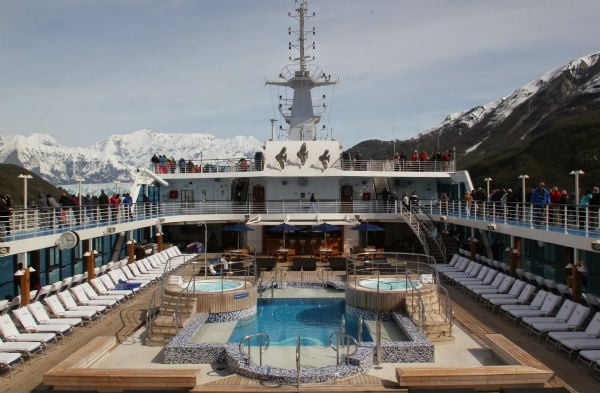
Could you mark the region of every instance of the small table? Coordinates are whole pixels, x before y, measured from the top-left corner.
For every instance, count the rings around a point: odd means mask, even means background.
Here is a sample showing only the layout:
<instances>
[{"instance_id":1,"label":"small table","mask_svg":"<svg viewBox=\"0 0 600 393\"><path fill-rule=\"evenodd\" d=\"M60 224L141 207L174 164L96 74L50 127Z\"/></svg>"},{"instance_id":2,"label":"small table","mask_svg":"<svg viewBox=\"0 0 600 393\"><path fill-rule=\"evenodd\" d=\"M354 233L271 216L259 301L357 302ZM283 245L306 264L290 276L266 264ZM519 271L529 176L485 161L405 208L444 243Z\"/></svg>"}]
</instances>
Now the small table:
<instances>
[{"instance_id":1,"label":"small table","mask_svg":"<svg viewBox=\"0 0 600 393\"><path fill-rule=\"evenodd\" d=\"M326 261L330 257L332 253L332 249L330 248L320 248L320 257L321 261Z\"/></svg>"},{"instance_id":2,"label":"small table","mask_svg":"<svg viewBox=\"0 0 600 393\"><path fill-rule=\"evenodd\" d=\"M278 260L281 261L285 261L287 258L288 253L289 249L285 248L281 248L277 250Z\"/></svg>"}]
</instances>

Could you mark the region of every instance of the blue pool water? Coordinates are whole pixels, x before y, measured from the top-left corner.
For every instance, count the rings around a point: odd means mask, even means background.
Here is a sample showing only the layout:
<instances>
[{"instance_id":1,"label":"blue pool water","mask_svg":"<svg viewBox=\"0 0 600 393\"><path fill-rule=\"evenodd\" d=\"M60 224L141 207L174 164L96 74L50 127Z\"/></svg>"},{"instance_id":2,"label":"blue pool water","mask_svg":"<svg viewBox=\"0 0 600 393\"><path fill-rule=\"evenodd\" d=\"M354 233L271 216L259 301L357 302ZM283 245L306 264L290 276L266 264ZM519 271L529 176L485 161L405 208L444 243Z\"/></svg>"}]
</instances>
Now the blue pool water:
<instances>
[{"instance_id":1,"label":"blue pool water","mask_svg":"<svg viewBox=\"0 0 600 393\"><path fill-rule=\"evenodd\" d=\"M382 278L378 279L374 278L375 279L367 279L359 281L359 285L363 287L371 289L375 289L379 288L380 291L405 291L410 288L419 288L422 286L418 281L410 280L408 282L404 279L392 278Z\"/></svg>"},{"instance_id":2,"label":"blue pool water","mask_svg":"<svg viewBox=\"0 0 600 393\"><path fill-rule=\"evenodd\" d=\"M196 281L193 285L194 291L205 292L217 292L230 290L239 288L243 286L243 282L232 280L222 280L218 279L216 280L206 280Z\"/></svg>"},{"instance_id":3,"label":"blue pool water","mask_svg":"<svg viewBox=\"0 0 600 393\"><path fill-rule=\"evenodd\" d=\"M329 345L329 334L341 330L341 316L345 315L346 325L346 333L357 338L358 324L358 318L345 314L345 303L344 299L315 298L299 299L281 298L283 299L259 299L257 306L257 313L254 317L238 321L234 330L228 341L232 343L239 343L241 339L248 335L264 332L268 334L270 339L270 345L277 346L296 345L297 338L301 337L302 346L322 346ZM363 341L373 341L368 329L363 324ZM252 340L252 346L258 345L258 337Z\"/></svg>"}]
</instances>

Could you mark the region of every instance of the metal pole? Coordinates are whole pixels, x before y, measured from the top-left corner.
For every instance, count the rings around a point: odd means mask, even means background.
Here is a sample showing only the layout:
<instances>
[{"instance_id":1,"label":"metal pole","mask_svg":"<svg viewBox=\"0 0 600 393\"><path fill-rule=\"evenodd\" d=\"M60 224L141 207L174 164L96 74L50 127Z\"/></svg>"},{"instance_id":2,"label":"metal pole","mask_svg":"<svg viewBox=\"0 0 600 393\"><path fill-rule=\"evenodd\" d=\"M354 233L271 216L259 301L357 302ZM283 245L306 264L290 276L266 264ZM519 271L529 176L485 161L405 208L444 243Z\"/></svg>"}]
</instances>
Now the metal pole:
<instances>
[{"instance_id":1,"label":"metal pole","mask_svg":"<svg viewBox=\"0 0 600 393\"><path fill-rule=\"evenodd\" d=\"M23 192L24 196L23 206L24 212L24 227L26 230L27 226L27 218L28 196L28 179L32 179L34 177L28 174L20 174L17 178L22 178L24 182Z\"/></svg>"}]
</instances>

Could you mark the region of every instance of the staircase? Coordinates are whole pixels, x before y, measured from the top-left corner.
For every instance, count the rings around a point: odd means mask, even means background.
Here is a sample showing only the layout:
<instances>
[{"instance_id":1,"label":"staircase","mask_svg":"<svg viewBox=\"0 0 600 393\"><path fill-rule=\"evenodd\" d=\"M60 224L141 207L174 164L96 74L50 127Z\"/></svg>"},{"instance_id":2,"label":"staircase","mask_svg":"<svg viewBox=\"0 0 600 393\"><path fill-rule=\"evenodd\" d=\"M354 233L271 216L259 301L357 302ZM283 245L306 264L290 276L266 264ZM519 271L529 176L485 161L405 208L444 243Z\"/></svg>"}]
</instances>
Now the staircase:
<instances>
[{"instance_id":1,"label":"staircase","mask_svg":"<svg viewBox=\"0 0 600 393\"><path fill-rule=\"evenodd\" d=\"M157 308L157 314L147 326L147 337L144 343L145 345L154 347L159 346L164 346L171 341L171 340L188 321L196 310L196 302L193 298L186 307L184 299L181 299L180 316L181 316L179 326L177 326L175 315L178 303L179 295L166 292L162 296L161 306Z\"/></svg>"},{"instance_id":2,"label":"staircase","mask_svg":"<svg viewBox=\"0 0 600 393\"><path fill-rule=\"evenodd\" d=\"M419 215L412 210L408 209L403 209L401 216L403 220L407 223L420 242L423 248L425 254L435 257L436 263L446 263L446 251L443 242L435 224L430 220L424 220L419 218Z\"/></svg>"},{"instance_id":3,"label":"staircase","mask_svg":"<svg viewBox=\"0 0 600 393\"><path fill-rule=\"evenodd\" d=\"M385 189L389 190L388 183L388 179L384 177L376 177L373 179L375 195L375 199L379 199L376 197Z\"/></svg>"},{"instance_id":4,"label":"staircase","mask_svg":"<svg viewBox=\"0 0 600 393\"><path fill-rule=\"evenodd\" d=\"M414 323L422 327L424 333L430 341L435 343L450 342L454 341L452 334L452 315L448 315L446 304L447 297L444 294L440 295L440 289L421 294L421 297L424 308L424 321L421 321L422 314L417 302L409 306L409 314Z\"/></svg>"}]
</instances>

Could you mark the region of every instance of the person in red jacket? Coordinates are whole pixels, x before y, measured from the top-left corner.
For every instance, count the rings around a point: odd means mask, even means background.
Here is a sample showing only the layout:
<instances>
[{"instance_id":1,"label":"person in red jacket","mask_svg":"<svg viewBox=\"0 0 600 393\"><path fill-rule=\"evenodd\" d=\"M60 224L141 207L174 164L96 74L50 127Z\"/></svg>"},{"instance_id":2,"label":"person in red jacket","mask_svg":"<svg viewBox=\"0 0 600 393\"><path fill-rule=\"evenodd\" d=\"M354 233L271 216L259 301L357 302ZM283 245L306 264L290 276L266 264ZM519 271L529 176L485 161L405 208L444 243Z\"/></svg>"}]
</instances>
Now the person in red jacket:
<instances>
[{"instance_id":1,"label":"person in red jacket","mask_svg":"<svg viewBox=\"0 0 600 393\"><path fill-rule=\"evenodd\" d=\"M551 200L550 209L550 218L554 223L558 223L558 216L560 207L560 203L562 194L558 187L557 188L556 186L551 188L550 195L550 202Z\"/></svg>"}]
</instances>

